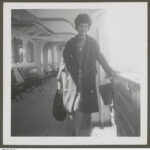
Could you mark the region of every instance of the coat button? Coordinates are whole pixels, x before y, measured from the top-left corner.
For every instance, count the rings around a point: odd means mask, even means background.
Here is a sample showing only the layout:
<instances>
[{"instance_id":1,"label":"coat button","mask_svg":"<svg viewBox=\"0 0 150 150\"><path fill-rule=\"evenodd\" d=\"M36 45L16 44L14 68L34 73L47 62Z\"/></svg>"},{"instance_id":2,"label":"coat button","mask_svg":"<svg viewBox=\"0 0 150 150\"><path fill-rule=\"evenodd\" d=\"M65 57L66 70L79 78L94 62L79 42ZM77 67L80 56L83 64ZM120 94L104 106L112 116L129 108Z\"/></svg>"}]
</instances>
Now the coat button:
<instances>
[{"instance_id":1,"label":"coat button","mask_svg":"<svg viewBox=\"0 0 150 150\"><path fill-rule=\"evenodd\" d=\"M74 56L70 55L71 58Z\"/></svg>"},{"instance_id":2,"label":"coat button","mask_svg":"<svg viewBox=\"0 0 150 150\"><path fill-rule=\"evenodd\" d=\"M90 89L90 93L93 93L95 91L91 90Z\"/></svg>"}]
</instances>

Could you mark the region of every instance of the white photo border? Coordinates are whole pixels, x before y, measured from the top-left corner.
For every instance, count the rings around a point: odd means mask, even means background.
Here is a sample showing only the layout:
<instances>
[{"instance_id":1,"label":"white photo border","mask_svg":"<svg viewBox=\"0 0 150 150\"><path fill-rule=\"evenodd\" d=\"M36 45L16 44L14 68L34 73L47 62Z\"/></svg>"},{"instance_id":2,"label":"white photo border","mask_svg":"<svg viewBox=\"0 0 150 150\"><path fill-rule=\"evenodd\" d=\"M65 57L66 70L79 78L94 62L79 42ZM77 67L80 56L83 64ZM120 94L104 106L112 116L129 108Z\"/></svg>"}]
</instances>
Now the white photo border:
<instances>
[{"instance_id":1,"label":"white photo border","mask_svg":"<svg viewBox=\"0 0 150 150\"><path fill-rule=\"evenodd\" d=\"M146 2L123 2L125 3L119 2L87 2L75 3L67 2L59 3L61 2L55 3L57 2L49 3L36 3L28 2L22 3L16 2L10 3L12 2L4 2L3 5L3 144L6 145L146 145L147 143L147 103L148 105L147 96L147 82L148 84L147 75L147 66L148 62L147 57L148 55L147 44L145 45L144 54L144 60L141 60L142 71L141 78L141 95L142 99L141 108L141 137L117 137L112 139L108 139L95 137L12 137L11 134L11 10L14 9L88 9L99 9L101 8L106 9L112 7L118 7L123 4L125 5L136 6L142 7L145 12L147 12L148 3ZM147 19L147 13L143 16ZM147 32L144 31L145 36L147 36ZM146 39L146 44L148 42L147 38ZM145 20L147 25L147 20ZM148 29L145 30L148 31Z\"/></svg>"}]
</instances>

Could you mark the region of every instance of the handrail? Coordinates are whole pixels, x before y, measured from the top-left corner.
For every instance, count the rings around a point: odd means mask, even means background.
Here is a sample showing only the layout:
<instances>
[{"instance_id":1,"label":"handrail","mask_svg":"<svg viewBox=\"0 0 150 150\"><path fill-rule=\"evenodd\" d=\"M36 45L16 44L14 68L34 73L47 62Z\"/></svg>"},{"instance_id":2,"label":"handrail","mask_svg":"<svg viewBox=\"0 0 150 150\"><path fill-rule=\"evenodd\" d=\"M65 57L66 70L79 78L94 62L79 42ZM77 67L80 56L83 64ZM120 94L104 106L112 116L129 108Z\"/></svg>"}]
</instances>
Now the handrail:
<instances>
[{"instance_id":1,"label":"handrail","mask_svg":"<svg viewBox=\"0 0 150 150\"><path fill-rule=\"evenodd\" d=\"M133 74L126 73L122 73L120 74L119 74L115 77L120 78L121 78L136 84L140 84L139 77L137 75Z\"/></svg>"}]
</instances>

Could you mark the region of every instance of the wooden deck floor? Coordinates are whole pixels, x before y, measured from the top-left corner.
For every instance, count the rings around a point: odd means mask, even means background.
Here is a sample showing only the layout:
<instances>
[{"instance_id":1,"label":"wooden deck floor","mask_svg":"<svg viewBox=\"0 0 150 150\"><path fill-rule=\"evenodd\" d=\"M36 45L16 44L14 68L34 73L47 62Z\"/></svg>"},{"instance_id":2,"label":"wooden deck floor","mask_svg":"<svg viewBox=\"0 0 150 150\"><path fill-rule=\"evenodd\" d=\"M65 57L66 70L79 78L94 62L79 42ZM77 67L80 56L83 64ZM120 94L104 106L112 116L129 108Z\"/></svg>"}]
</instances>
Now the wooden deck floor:
<instances>
[{"instance_id":1,"label":"wooden deck floor","mask_svg":"<svg viewBox=\"0 0 150 150\"><path fill-rule=\"evenodd\" d=\"M55 120L52 114L52 107L55 94L56 90L56 79L52 79L43 85L44 89L40 91L39 89L34 90L34 91L23 94L23 97L21 98L18 97L18 101L12 100L11 115L11 136L72 136L72 125L68 117L64 122L59 122ZM98 126L97 128L93 128L93 131L91 131L91 136L101 137L102 136L116 136L116 131L114 127L106 128L101 130Z\"/></svg>"},{"instance_id":2,"label":"wooden deck floor","mask_svg":"<svg viewBox=\"0 0 150 150\"><path fill-rule=\"evenodd\" d=\"M63 122L59 122L54 119L52 115L52 106L55 93L56 89L56 79L52 79L42 86L45 88L41 91L37 89L31 92L23 94L23 98L18 98L18 101L16 101L12 100L12 108L11 113L12 111L11 122L11 135L14 136L70 136L72 132L71 129L72 126L68 118Z\"/></svg>"}]
</instances>

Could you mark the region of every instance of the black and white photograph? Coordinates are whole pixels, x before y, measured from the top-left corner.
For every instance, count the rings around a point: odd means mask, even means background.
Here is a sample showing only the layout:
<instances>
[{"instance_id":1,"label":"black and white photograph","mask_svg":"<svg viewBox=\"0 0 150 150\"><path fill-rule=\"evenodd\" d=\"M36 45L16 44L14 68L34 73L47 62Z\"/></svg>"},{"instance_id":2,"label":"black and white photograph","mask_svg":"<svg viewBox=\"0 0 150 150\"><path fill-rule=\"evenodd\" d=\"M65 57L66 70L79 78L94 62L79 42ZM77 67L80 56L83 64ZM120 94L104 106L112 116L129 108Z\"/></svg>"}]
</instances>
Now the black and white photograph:
<instances>
[{"instance_id":1,"label":"black and white photograph","mask_svg":"<svg viewBox=\"0 0 150 150\"><path fill-rule=\"evenodd\" d=\"M15 2L8 2L3 4L3 20L4 18L3 35L3 144L6 145L100 145L147 145L147 114L148 110L147 89L147 67L148 43L147 34L148 30L147 11L147 2L89 2L73 3L67 2L39 3L27 2L23 3Z\"/></svg>"}]
</instances>

